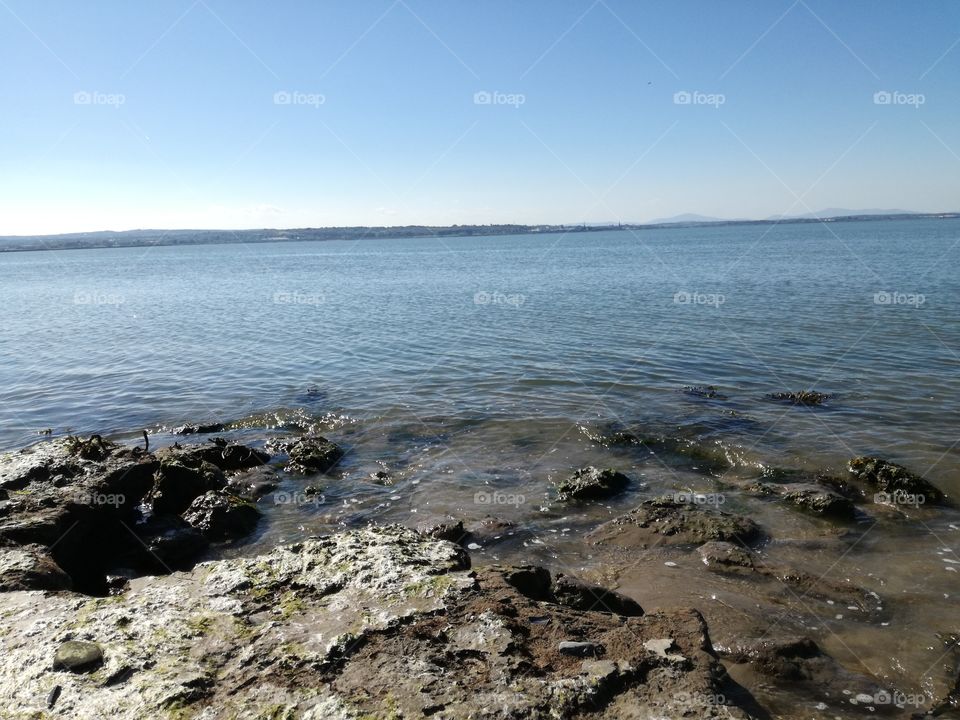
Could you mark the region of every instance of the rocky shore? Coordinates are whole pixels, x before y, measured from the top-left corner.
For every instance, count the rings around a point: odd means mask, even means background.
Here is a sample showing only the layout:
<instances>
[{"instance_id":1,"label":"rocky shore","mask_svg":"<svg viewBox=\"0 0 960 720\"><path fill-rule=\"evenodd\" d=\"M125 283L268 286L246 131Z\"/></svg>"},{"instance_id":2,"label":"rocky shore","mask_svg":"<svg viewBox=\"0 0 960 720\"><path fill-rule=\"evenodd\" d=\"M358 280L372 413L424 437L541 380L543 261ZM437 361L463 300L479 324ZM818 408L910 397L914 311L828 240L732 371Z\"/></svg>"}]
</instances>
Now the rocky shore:
<instances>
[{"instance_id":1,"label":"rocky shore","mask_svg":"<svg viewBox=\"0 0 960 720\"><path fill-rule=\"evenodd\" d=\"M216 438L158 449L118 445L98 437L51 440L0 458L0 717L245 718L774 718L785 714L760 702L756 691L772 684L810 702L796 717L911 716L952 713L958 708L957 667L922 697L900 693L874 674L838 661L790 614L794 605L817 601L877 626L888 621L892 601L873 590L797 567L771 554L777 531L698 492L639 498L631 509L595 526L582 539L605 560L588 578L541 566L475 562L477 529L456 518L414 527L371 525L292 543L252 557L218 557L224 543L248 537L264 522L257 500L276 489L279 475L309 478L335 470L345 451L323 436L306 434L266 440L261 449ZM855 519L913 496L929 506L949 507L949 497L925 479L879 457L852 458L844 477L772 471L736 487L744 496L775 503L828 524L819 547L835 547ZM611 468L583 467L557 483L553 502L571 507L635 493L635 480ZM666 440L623 433L593 439L608 447L662 447ZM696 461L708 467L722 466L723 459L703 456ZM183 435L219 432L200 426Z\"/></svg>"}]
</instances>

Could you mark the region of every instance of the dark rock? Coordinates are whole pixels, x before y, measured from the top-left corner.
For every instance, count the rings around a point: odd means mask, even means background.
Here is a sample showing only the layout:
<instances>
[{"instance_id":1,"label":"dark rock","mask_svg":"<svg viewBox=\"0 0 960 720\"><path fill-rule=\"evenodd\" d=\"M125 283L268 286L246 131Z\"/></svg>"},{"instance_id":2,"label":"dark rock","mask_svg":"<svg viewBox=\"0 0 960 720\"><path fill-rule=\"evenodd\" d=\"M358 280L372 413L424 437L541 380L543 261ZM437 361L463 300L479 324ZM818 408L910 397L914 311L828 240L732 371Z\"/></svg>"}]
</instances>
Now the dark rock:
<instances>
[{"instance_id":1,"label":"dark rock","mask_svg":"<svg viewBox=\"0 0 960 720\"><path fill-rule=\"evenodd\" d=\"M279 487L279 479L276 471L267 466L259 466L239 473L227 479L227 487L232 493L245 498L254 500L274 492Z\"/></svg>"},{"instance_id":2,"label":"dark rock","mask_svg":"<svg viewBox=\"0 0 960 720\"><path fill-rule=\"evenodd\" d=\"M826 400L830 399L830 395L814 391L800 391L796 392L780 392L772 393L767 396L771 399L781 401L796 405L811 406L819 406L825 403Z\"/></svg>"},{"instance_id":3,"label":"dark rock","mask_svg":"<svg viewBox=\"0 0 960 720\"><path fill-rule=\"evenodd\" d=\"M451 521L433 522L426 522L418 526L418 532L426 536L437 539L457 543L461 543L465 540L469 533L465 530L462 519L455 522Z\"/></svg>"},{"instance_id":4,"label":"dark rock","mask_svg":"<svg viewBox=\"0 0 960 720\"><path fill-rule=\"evenodd\" d=\"M776 484L759 482L750 486L748 490L754 493L765 496L775 496L806 512L816 515L841 519L853 519L855 512L855 506L850 499L826 487L813 483L796 483Z\"/></svg>"},{"instance_id":5,"label":"dark rock","mask_svg":"<svg viewBox=\"0 0 960 720\"><path fill-rule=\"evenodd\" d=\"M246 469L259 466L268 462L270 458L268 454L260 450L239 444L231 444L221 439L217 438L205 445L197 445L181 447L174 446L157 451L156 456L165 461L173 461L192 468L199 468L203 462L209 463L226 472Z\"/></svg>"},{"instance_id":6,"label":"dark rock","mask_svg":"<svg viewBox=\"0 0 960 720\"><path fill-rule=\"evenodd\" d=\"M703 562L709 569L727 572L752 572L755 567L753 554L748 550L728 542L716 541L710 541L701 546L697 550Z\"/></svg>"},{"instance_id":7,"label":"dark rock","mask_svg":"<svg viewBox=\"0 0 960 720\"><path fill-rule=\"evenodd\" d=\"M882 493L892 496L908 496L920 498L919 503L937 504L946 502L945 494L923 478L911 472L902 466L876 457L862 456L850 461L848 467L851 477Z\"/></svg>"},{"instance_id":8,"label":"dark rock","mask_svg":"<svg viewBox=\"0 0 960 720\"><path fill-rule=\"evenodd\" d=\"M103 664L103 653L100 647L95 643L83 641L67 641L60 645L55 654L53 665L53 670L66 670L77 673L91 672Z\"/></svg>"},{"instance_id":9,"label":"dark rock","mask_svg":"<svg viewBox=\"0 0 960 720\"><path fill-rule=\"evenodd\" d=\"M750 518L726 512L707 509L704 505L679 502L669 496L646 501L628 513L603 524L586 536L591 542L629 547L646 547L663 544L674 545L699 545L711 540L730 541L740 544L750 544L759 540L762 534L759 526Z\"/></svg>"},{"instance_id":10,"label":"dark rock","mask_svg":"<svg viewBox=\"0 0 960 720\"><path fill-rule=\"evenodd\" d=\"M222 489L226 483L223 473L218 467L206 461L201 460L194 466L188 466L178 462L162 462L154 477L154 486L149 498L154 512L158 514L182 514L194 499L209 491Z\"/></svg>"},{"instance_id":11,"label":"dark rock","mask_svg":"<svg viewBox=\"0 0 960 720\"><path fill-rule=\"evenodd\" d=\"M227 493L217 492L208 492L194 499L182 518L210 540L221 540L242 537L253 531L259 520L260 514L254 505L247 501Z\"/></svg>"},{"instance_id":12,"label":"dark rock","mask_svg":"<svg viewBox=\"0 0 960 720\"><path fill-rule=\"evenodd\" d=\"M551 588L551 576L548 570L541 567L528 565L511 568L504 572L504 578L509 585L526 597L539 601L549 601L553 599Z\"/></svg>"},{"instance_id":13,"label":"dark rock","mask_svg":"<svg viewBox=\"0 0 960 720\"><path fill-rule=\"evenodd\" d=\"M561 482L557 485L557 495L559 500L564 501L578 499L603 499L611 497L625 490L630 485L630 479L625 475L612 469L600 469L590 466L576 471L571 478Z\"/></svg>"},{"instance_id":14,"label":"dark rock","mask_svg":"<svg viewBox=\"0 0 960 720\"><path fill-rule=\"evenodd\" d=\"M683 386L682 391L687 395L708 399L727 400L727 396L719 392L718 388L714 386Z\"/></svg>"},{"instance_id":15,"label":"dark rock","mask_svg":"<svg viewBox=\"0 0 960 720\"><path fill-rule=\"evenodd\" d=\"M25 545L18 547L0 547L0 592L28 590L71 590L72 582L69 576L54 560L47 548L37 545Z\"/></svg>"},{"instance_id":16,"label":"dark rock","mask_svg":"<svg viewBox=\"0 0 960 720\"><path fill-rule=\"evenodd\" d=\"M192 426L188 425L179 427L173 430L173 433L179 435L202 434L206 434L224 431L226 428L224 424L220 423L211 423Z\"/></svg>"},{"instance_id":17,"label":"dark rock","mask_svg":"<svg viewBox=\"0 0 960 720\"><path fill-rule=\"evenodd\" d=\"M208 548L207 538L197 529L178 516L172 515L155 515L137 528L137 534L143 542L146 553L141 559L144 564L152 567L157 572L169 572L176 570L189 568Z\"/></svg>"},{"instance_id":18,"label":"dark rock","mask_svg":"<svg viewBox=\"0 0 960 720\"><path fill-rule=\"evenodd\" d=\"M334 443L320 436L314 436L299 439L289 447L288 454L291 462L288 469L308 473L325 473L335 467L344 454L343 450Z\"/></svg>"},{"instance_id":19,"label":"dark rock","mask_svg":"<svg viewBox=\"0 0 960 720\"><path fill-rule=\"evenodd\" d=\"M559 652L563 654L579 657L599 657L603 652L603 647L597 643L582 641L560 641L558 648Z\"/></svg>"},{"instance_id":20,"label":"dark rock","mask_svg":"<svg viewBox=\"0 0 960 720\"><path fill-rule=\"evenodd\" d=\"M642 607L634 600L618 592L606 589L602 587L588 584L574 577L559 574L552 588L553 595L557 603L579 610L611 612L618 615L635 617L644 615Z\"/></svg>"}]
</instances>

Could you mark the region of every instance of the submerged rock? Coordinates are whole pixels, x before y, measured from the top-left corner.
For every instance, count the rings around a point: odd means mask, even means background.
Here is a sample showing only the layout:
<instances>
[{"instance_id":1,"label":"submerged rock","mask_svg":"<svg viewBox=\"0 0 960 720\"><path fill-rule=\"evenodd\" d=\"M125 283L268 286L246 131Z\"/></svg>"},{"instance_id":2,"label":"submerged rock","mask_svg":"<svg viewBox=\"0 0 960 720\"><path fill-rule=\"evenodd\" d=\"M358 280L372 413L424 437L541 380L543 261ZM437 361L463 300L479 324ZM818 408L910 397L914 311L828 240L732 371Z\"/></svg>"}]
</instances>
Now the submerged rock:
<instances>
[{"instance_id":1,"label":"submerged rock","mask_svg":"<svg viewBox=\"0 0 960 720\"><path fill-rule=\"evenodd\" d=\"M428 539L411 530L390 526L310 539L256 558L204 563L189 573L135 580L123 596L84 601L66 594L10 593L0 607L5 633L0 637L5 661L0 666L0 696L8 713L24 714L50 693L49 660L65 641L95 637L103 655L102 666L83 674L61 673L57 714L66 717L122 717L276 717L333 718L394 717L607 718L636 717L639 707L652 716L747 719L742 709L721 702L705 706L697 698L720 695L721 671L701 615L689 609L630 618L578 610L525 598L494 571L468 572L465 553L451 543ZM671 652L684 657L682 664L647 650L645 643L671 638Z\"/></svg>"},{"instance_id":2,"label":"submerged rock","mask_svg":"<svg viewBox=\"0 0 960 720\"><path fill-rule=\"evenodd\" d=\"M770 496L777 497L799 509L814 515L850 520L854 518L856 510L853 501L827 487L811 482L789 483L780 484L774 483L757 482L748 487L749 491L762 496Z\"/></svg>"},{"instance_id":3,"label":"submerged rock","mask_svg":"<svg viewBox=\"0 0 960 720\"><path fill-rule=\"evenodd\" d=\"M609 498L625 490L630 485L630 479L625 475L612 469L599 469L593 466L589 466L578 470L569 478L557 484L557 496L560 501Z\"/></svg>"},{"instance_id":4,"label":"submerged rock","mask_svg":"<svg viewBox=\"0 0 960 720\"><path fill-rule=\"evenodd\" d=\"M283 445L290 460L287 470L305 473L325 473L333 469L344 455L344 451L334 443L321 436L307 436Z\"/></svg>"},{"instance_id":5,"label":"submerged rock","mask_svg":"<svg viewBox=\"0 0 960 720\"><path fill-rule=\"evenodd\" d=\"M848 468L852 478L865 484L882 494L889 496L891 504L941 504L946 502L945 494L922 477L911 472L902 466L876 457L863 456L852 459L849 463ZM898 497L904 501L898 503ZM883 502L882 498L877 502Z\"/></svg>"},{"instance_id":6,"label":"submerged rock","mask_svg":"<svg viewBox=\"0 0 960 720\"><path fill-rule=\"evenodd\" d=\"M710 385L712 386L683 386L682 391L686 394L695 397L710 399L724 400L728 399L726 395L722 394L717 387Z\"/></svg>"},{"instance_id":7,"label":"submerged rock","mask_svg":"<svg viewBox=\"0 0 960 720\"><path fill-rule=\"evenodd\" d=\"M710 510L703 505L679 502L669 496L646 501L628 513L603 524L586 536L591 542L629 547L646 547L663 544L674 545L698 545L711 540L732 541L741 544L751 544L761 538L761 528L750 518L722 511Z\"/></svg>"},{"instance_id":8,"label":"submerged rock","mask_svg":"<svg viewBox=\"0 0 960 720\"><path fill-rule=\"evenodd\" d=\"M827 394L814 391L798 391L796 392L780 392L772 393L767 396L771 399L781 401L796 405L811 406L818 406L824 404L831 396Z\"/></svg>"}]
</instances>

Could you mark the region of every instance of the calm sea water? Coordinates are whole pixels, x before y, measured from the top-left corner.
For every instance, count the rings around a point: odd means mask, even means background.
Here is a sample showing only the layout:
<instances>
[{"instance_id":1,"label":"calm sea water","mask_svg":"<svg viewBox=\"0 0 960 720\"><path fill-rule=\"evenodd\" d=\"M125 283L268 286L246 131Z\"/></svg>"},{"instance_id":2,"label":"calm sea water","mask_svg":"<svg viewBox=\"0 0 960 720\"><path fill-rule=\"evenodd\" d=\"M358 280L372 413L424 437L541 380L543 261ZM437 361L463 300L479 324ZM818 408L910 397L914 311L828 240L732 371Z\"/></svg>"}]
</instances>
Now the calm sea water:
<instances>
[{"instance_id":1,"label":"calm sea water","mask_svg":"<svg viewBox=\"0 0 960 720\"><path fill-rule=\"evenodd\" d=\"M960 562L960 513L957 509L896 511L868 505L868 517L842 528L737 490L764 465L836 472L853 456L870 452L903 463L956 497L960 489L960 331L960 221L917 220L704 228L560 235L156 248L0 254L0 450L36 442L40 431L108 434L136 443L146 427L157 444L174 441L169 429L185 423L232 422L225 435L257 443L292 419L307 421L349 451L333 475L317 478L281 477L280 492L259 501L264 517L254 537L220 552L248 555L304 536L375 520L416 524L449 516L476 522L491 514L515 527L471 550L475 561L529 561L619 587L649 608L679 605L701 609L719 646L771 632L809 635L847 667L903 692L942 694L956 679L941 639L959 626L955 565ZM774 626L752 601L753 585L706 579L696 554L684 549L622 554L584 542L584 533L649 496L676 490L725 493L725 509L751 514L769 532L764 559L879 593L886 609L883 621L868 622L823 600L784 593ZM552 503L551 483L586 464L617 467L634 479L629 493L607 502L569 508ZM617 426L687 442L736 461L722 476L702 466L699 456L599 447L587 433ZM810 695L794 695L748 675L738 679L784 717L848 717L849 702L840 696L821 709ZM819 409L771 402L767 393L807 389L832 395ZM724 398L704 399L681 391L691 385L714 385ZM301 494L308 481L323 488L320 497ZM370 481L377 470L389 472L387 485Z\"/></svg>"},{"instance_id":2,"label":"calm sea water","mask_svg":"<svg viewBox=\"0 0 960 720\"><path fill-rule=\"evenodd\" d=\"M338 413L370 424L456 422L504 430L498 438L596 421L703 426L779 458L815 455L825 464L863 452L878 452L925 468L948 487L957 482L958 396L960 392L960 280L956 273L960 222L916 221L746 226L562 235L124 249L0 254L0 354L0 449L36 441L38 431L119 432L205 420L228 420L281 407ZM828 409L810 413L763 400L766 392L807 388L836 394ZM683 385L714 384L731 399L725 404L696 402L678 391ZM731 422L727 410L741 412L750 422Z\"/></svg>"}]
</instances>

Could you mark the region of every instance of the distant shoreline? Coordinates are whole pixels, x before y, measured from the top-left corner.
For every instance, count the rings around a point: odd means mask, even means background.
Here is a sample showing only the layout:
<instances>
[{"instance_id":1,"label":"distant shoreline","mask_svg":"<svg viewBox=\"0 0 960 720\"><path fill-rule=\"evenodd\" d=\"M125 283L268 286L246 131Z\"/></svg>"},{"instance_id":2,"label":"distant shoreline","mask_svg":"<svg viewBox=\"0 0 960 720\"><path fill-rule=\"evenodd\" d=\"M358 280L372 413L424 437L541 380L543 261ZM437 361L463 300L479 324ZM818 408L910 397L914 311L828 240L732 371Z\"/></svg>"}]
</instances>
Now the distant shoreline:
<instances>
[{"instance_id":1,"label":"distant shoreline","mask_svg":"<svg viewBox=\"0 0 960 720\"><path fill-rule=\"evenodd\" d=\"M639 231L699 227L822 223L960 218L960 213L945 213L922 213L847 215L821 218L794 218L751 220L720 220L639 224L577 225L475 225L433 226L370 226L282 229L216 230L147 230L111 231L34 236L0 236L0 252L19 252L177 246L381 239L396 239L558 234L622 231Z\"/></svg>"}]
</instances>

